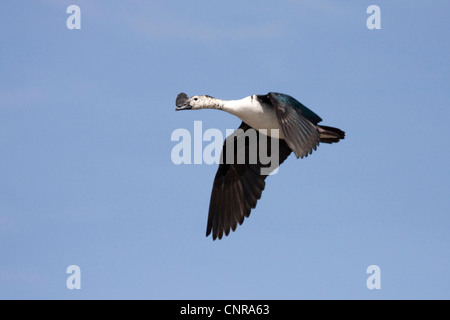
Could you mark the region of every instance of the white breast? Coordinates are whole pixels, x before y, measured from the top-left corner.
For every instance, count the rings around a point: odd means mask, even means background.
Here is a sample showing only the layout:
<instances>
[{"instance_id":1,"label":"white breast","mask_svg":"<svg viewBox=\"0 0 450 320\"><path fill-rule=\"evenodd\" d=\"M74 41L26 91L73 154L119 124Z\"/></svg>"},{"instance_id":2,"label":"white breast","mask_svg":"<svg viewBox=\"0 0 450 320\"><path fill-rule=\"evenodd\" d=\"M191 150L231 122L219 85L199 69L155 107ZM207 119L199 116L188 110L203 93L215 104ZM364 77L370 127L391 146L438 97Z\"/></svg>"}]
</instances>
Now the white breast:
<instances>
[{"instance_id":1,"label":"white breast","mask_svg":"<svg viewBox=\"0 0 450 320\"><path fill-rule=\"evenodd\" d=\"M273 107L269 105L265 104L261 104L255 96L250 96L240 100L227 101L224 106L224 110L235 115L250 126L258 130L264 129L267 130L268 135L271 136L271 129L277 129L279 134L279 139L285 139L280 129L278 120Z\"/></svg>"}]
</instances>

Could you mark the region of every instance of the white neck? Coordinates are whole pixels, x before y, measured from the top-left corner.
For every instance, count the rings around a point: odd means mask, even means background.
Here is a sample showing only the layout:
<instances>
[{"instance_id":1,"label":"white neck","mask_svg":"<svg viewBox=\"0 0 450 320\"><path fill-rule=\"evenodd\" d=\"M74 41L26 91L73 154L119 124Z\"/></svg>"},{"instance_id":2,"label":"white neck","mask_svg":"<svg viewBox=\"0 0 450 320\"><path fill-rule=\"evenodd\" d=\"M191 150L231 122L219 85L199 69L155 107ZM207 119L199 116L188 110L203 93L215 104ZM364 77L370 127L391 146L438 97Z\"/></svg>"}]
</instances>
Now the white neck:
<instances>
[{"instance_id":1,"label":"white neck","mask_svg":"<svg viewBox=\"0 0 450 320\"><path fill-rule=\"evenodd\" d=\"M220 100L221 109L242 119L242 118L245 114L252 113L253 105L251 96L242 99L236 100Z\"/></svg>"},{"instance_id":2,"label":"white neck","mask_svg":"<svg viewBox=\"0 0 450 320\"><path fill-rule=\"evenodd\" d=\"M239 100L226 100L214 99L215 101L213 108L222 110L234 115L250 126L257 130L264 129L280 129L278 120L274 108L260 103L254 96L249 96ZM283 136L280 132L279 138L283 139Z\"/></svg>"}]
</instances>

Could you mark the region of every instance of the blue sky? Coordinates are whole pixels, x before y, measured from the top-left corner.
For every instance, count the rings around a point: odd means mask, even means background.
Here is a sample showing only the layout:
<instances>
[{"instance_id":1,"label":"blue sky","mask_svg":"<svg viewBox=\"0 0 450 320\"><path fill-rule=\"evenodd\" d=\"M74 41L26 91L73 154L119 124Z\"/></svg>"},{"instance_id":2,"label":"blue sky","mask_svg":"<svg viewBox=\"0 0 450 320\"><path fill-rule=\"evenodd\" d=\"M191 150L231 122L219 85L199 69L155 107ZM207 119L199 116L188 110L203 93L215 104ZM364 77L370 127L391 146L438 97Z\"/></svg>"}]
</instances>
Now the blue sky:
<instances>
[{"instance_id":1,"label":"blue sky","mask_svg":"<svg viewBox=\"0 0 450 320\"><path fill-rule=\"evenodd\" d=\"M448 192L450 154L446 131L449 120L449 1L375 1L170 1L79 1L43 0L0 2L0 299L393 299L450 299L450 200ZM227 238L217 242L205 237L209 198L217 165L174 165L169 157L176 142L170 140L173 130L184 127L192 132L195 119L203 121L203 128L236 129L241 120L214 110L174 112L176 95L183 91L190 95L206 94L227 100L274 91L294 96L324 119L323 124L339 127L347 132L346 140L336 145L321 145L313 155L300 161L291 156L274 176L268 178L264 194L248 220ZM77 264L81 269L81 290L66 289L66 267ZM373 3L381 7L381 30L368 30L366 8ZM66 29L67 8L74 3L81 8L81 30ZM366 268L372 264L381 267L381 290L368 290Z\"/></svg>"}]
</instances>

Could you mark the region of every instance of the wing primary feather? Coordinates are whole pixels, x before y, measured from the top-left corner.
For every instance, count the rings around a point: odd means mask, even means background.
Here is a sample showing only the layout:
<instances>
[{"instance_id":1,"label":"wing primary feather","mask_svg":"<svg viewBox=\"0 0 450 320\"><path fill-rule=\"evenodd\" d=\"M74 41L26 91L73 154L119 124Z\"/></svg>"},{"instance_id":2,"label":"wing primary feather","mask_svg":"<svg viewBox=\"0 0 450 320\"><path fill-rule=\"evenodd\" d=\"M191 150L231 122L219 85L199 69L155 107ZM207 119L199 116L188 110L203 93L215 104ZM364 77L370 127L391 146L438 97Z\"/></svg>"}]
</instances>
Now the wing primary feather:
<instances>
[{"instance_id":1,"label":"wing primary feather","mask_svg":"<svg viewBox=\"0 0 450 320\"><path fill-rule=\"evenodd\" d=\"M211 196L207 225L206 236L212 234L213 240L220 239L225 235L226 236L244 222L245 218L249 217L252 209L256 207L257 202L260 198L265 187L265 180L268 175L261 175L261 168L268 166L262 165L258 154L258 160L256 164L249 164L249 151L251 148L247 140L245 146L246 158L245 163L238 164L238 163L227 164L225 155L228 143L233 143L249 129L254 130L243 122L239 128L243 131L237 131L225 139L222 150L221 159L223 159L219 165L214 181ZM279 165L289 156L292 151L288 144L283 140L279 140ZM270 139L267 139L269 149L271 153ZM260 134L256 131L258 142ZM233 152L237 152L235 147Z\"/></svg>"}]
</instances>

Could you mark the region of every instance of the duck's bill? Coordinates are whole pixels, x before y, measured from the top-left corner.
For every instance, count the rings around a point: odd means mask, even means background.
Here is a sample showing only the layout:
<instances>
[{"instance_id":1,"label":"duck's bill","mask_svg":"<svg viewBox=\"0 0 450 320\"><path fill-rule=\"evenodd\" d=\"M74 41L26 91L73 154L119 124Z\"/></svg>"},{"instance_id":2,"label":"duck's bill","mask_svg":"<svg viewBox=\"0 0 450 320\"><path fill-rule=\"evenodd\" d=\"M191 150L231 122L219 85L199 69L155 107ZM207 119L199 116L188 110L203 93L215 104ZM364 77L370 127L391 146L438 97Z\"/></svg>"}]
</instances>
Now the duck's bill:
<instances>
[{"instance_id":1,"label":"duck's bill","mask_svg":"<svg viewBox=\"0 0 450 320\"><path fill-rule=\"evenodd\" d=\"M177 95L176 102L176 111L191 109L192 107L190 106L188 102L189 98L186 93L181 93Z\"/></svg>"},{"instance_id":2,"label":"duck's bill","mask_svg":"<svg viewBox=\"0 0 450 320\"><path fill-rule=\"evenodd\" d=\"M188 105L181 105L183 106L179 106L175 109L176 111L187 110L192 109L192 106Z\"/></svg>"}]
</instances>

